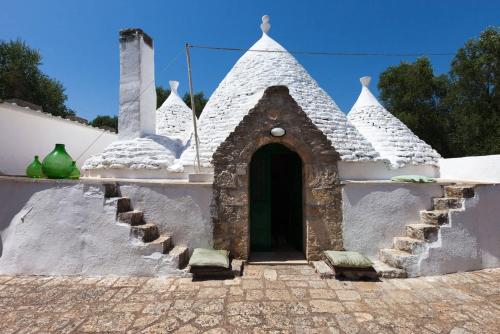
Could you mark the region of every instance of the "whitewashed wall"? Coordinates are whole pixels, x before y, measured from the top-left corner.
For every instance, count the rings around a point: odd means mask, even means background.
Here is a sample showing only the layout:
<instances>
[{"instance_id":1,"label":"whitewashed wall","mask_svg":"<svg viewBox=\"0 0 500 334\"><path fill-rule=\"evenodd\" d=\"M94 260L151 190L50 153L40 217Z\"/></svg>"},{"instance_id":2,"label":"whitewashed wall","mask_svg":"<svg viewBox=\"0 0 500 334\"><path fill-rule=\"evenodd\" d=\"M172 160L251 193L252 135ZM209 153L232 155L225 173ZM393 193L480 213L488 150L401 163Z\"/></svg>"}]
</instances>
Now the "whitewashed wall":
<instances>
[{"instance_id":1,"label":"whitewashed wall","mask_svg":"<svg viewBox=\"0 0 500 334\"><path fill-rule=\"evenodd\" d=\"M429 165L413 165L409 164L399 168L393 168L388 163L381 161L366 161L360 162L338 161L339 178L342 180L390 180L391 177L403 175L421 175L431 177L439 177L439 169L437 166Z\"/></svg>"},{"instance_id":2,"label":"whitewashed wall","mask_svg":"<svg viewBox=\"0 0 500 334\"><path fill-rule=\"evenodd\" d=\"M0 173L7 175L24 175L26 167L33 159L35 155L39 155L41 160L52 151L56 143L66 144L66 150L77 162L79 168L90 155L99 153L118 137L114 133L50 115L4 102L0 104Z\"/></svg>"},{"instance_id":3,"label":"whitewashed wall","mask_svg":"<svg viewBox=\"0 0 500 334\"><path fill-rule=\"evenodd\" d=\"M474 156L458 158L442 159L439 161L440 167L440 177L444 179L472 181L479 182L487 182L500 183L500 155L489 155L487 156Z\"/></svg>"},{"instance_id":4,"label":"whitewashed wall","mask_svg":"<svg viewBox=\"0 0 500 334\"><path fill-rule=\"evenodd\" d=\"M405 225L420 222L419 210L430 210L432 206L432 197L443 197L443 191L440 185L432 184L372 183L351 183L344 185L342 190L343 210L343 227L344 249L358 251L371 258L377 258L379 249L392 247L393 237L405 235Z\"/></svg>"},{"instance_id":5,"label":"whitewashed wall","mask_svg":"<svg viewBox=\"0 0 500 334\"><path fill-rule=\"evenodd\" d=\"M500 267L500 216L497 210L500 199L500 184L492 185L479 185L475 187L475 196L464 201L465 211L453 210L450 214L450 223L441 227L438 236L438 240L430 245L427 256L419 262L419 275L426 275L474 270L495 267Z\"/></svg>"},{"instance_id":6,"label":"whitewashed wall","mask_svg":"<svg viewBox=\"0 0 500 334\"><path fill-rule=\"evenodd\" d=\"M101 183L93 181L53 180L40 180L0 177L0 270L0 274L75 275L86 275L91 276L114 275L165 276L184 274L177 270L171 256L155 253L130 235L130 225L116 223L116 208L105 203L104 196L104 188ZM121 188L123 193L131 196L133 208L145 210L146 219L157 224L161 233L172 233L175 245L189 245L191 252L194 247L206 247L212 244L212 232L209 218L210 212L209 207L212 192L210 184L181 184L177 185L141 183L128 183Z\"/></svg>"}]
</instances>

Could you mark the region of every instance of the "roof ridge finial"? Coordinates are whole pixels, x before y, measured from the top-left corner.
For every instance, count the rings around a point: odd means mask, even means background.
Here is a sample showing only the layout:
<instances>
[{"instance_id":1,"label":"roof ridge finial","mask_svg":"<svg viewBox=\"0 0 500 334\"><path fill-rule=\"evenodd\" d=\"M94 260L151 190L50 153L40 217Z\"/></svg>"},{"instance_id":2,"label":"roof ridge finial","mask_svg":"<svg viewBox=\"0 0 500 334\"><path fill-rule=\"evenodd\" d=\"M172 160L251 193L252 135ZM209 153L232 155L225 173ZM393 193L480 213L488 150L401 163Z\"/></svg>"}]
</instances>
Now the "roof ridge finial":
<instances>
[{"instance_id":1,"label":"roof ridge finial","mask_svg":"<svg viewBox=\"0 0 500 334\"><path fill-rule=\"evenodd\" d=\"M262 16L262 24L260 26L263 33L267 35L270 29L271 25L270 22L269 24L270 19L269 15L266 15Z\"/></svg>"},{"instance_id":2,"label":"roof ridge finial","mask_svg":"<svg viewBox=\"0 0 500 334\"><path fill-rule=\"evenodd\" d=\"M177 91L179 84L179 82L175 80L170 80L169 83L171 91L171 93L173 93L177 95L178 95L178 91Z\"/></svg>"},{"instance_id":3,"label":"roof ridge finial","mask_svg":"<svg viewBox=\"0 0 500 334\"><path fill-rule=\"evenodd\" d=\"M370 84L372 78L369 76L364 76L360 78L360 83L361 81L362 86L368 88L368 87Z\"/></svg>"}]
</instances>

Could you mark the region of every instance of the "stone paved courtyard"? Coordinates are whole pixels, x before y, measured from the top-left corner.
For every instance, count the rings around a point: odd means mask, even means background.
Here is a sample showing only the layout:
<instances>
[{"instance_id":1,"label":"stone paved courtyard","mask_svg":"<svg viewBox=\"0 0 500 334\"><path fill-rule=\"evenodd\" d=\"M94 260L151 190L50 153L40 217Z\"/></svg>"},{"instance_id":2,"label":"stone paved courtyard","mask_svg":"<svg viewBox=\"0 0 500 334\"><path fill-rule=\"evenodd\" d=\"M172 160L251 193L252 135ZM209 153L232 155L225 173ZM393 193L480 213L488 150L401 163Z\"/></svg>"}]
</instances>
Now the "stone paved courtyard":
<instances>
[{"instance_id":1,"label":"stone paved courtyard","mask_svg":"<svg viewBox=\"0 0 500 334\"><path fill-rule=\"evenodd\" d=\"M495 269L433 277L385 280L381 282L351 282L320 279L309 266L246 266L244 277L233 280L194 282L186 278L167 279L155 278L108 278L0 276L0 333L71 332L218 333L477 333L500 333L500 269Z\"/></svg>"}]
</instances>

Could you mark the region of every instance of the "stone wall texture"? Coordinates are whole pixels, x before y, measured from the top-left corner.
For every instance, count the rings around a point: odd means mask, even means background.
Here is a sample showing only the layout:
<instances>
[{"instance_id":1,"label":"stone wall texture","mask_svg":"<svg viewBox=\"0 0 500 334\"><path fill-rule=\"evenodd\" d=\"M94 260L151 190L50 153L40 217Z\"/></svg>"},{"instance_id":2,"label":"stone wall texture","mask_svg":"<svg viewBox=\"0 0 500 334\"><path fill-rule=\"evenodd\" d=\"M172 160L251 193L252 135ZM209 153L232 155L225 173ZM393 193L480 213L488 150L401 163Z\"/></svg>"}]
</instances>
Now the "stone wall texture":
<instances>
[{"instance_id":1,"label":"stone wall texture","mask_svg":"<svg viewBox=\"0 0 500 334\"><path fill-rule=\"evenodd\" d=\"M324 134L316 127L291 96L286 86L273 86L266 89L262 97L256 105L218 148L213 155L214 175L212 217L214 232L214 244L216 248L229 250L235 258L248 259L250 250L249 205L249 169L252 156L260 147L272 143L279 143L296 152L303 161L303 203L304 249L307 260L315 260L321 258L321 252L328 249L342 250L342 219L341 190L338 176L337 163L340 157ZM286 135L282 137L274 137L270 135L270 130L275 127L280 127L286 129Z\"/></svg>"}]
</instances>

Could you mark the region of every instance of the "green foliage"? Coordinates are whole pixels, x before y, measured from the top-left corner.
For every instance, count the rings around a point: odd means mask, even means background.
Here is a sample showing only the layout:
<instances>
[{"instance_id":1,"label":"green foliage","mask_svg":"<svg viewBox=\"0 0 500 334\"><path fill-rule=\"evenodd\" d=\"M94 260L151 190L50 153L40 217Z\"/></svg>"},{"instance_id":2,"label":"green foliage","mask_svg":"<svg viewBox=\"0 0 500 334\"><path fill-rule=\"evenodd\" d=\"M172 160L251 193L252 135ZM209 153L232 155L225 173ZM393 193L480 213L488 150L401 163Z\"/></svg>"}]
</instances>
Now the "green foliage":
<instances>
[{"instance_id":1,"label":"green foliage","mask_svg":"<svg viewBox=\"0 0 500 334\"><path fill-rule=\"evenodd\" d=\"M165 89L165 88L161 86L157 86L156 88L157 104L157 109L161 106L166 99L167 99L171 92L170 89Z\"/></svg>"},{"instance_id":2,"label":"green foliage","mask_svg":"<svg viewBox=\"0 0 500 334\"><path fill-rule=\"evenodd\" d=\"M40 105L44 111L59 116L73 115L75 113L65 105L67 98L64 92L64 88L60 82L47 76L41 72L40 67L42 58L38 51L31 48L22 40L8 42L0 41L0 98L5 99L16 98L21 99L34 104Z\"/></svg>"},{"instance_id":3,"label":"green foliage","mask_svg":"<svg viewBox=\"0 0 500 334\"><path fill-rule=\"evenodd\" d=\"M421 58L412 63L403 62L396 66L391 66L381 74L379 82L380 98L386 107L418 136L429 144L445 157L454 157L470 155L500 154L500 98L497 89L500 76L500 31L495 28L487 28L478 39L471 39L458 51L452 62L450 73L438 76L434 74L430 61L426 58Z\"/></svg>"},{"instance_id":4,"label":"green foliage","mask_svg":"<svg viewBox=\"0 0 500 334\"><path fill-rule=\"evenodd\" d=\"M452 111L453 126L450 135L450 143L455 149L454 155L475 155L496 154L500 153L500 93L498 89L500 81L500 30L496 28L489 28L480 34L480 39L470 39L463 48L459 49L452 63L450 72L451 88L447 101Z\"/></svg>"},{"instance_id":5,"label":"green foliage","mask_svg":"<svg viewBox=\"0 0 500 334\"><path fill-rule=\"evenodd\" d=\"M91 122L91 126L104 128L108 127L114 129L116 132L118 129L118 117L116 116L111 117L106 115L102 116L103 115L99 115Z\"/></svg>"},{"instance_id":6,"label":"green foliage","mask_svg":"<svg viewBox=\"0 0 500 334\"><path fill-rule=\"evenodd\" d=\"M194 94L195 109L197 118L199 118L205 106L208 101L203 92L198 92ZM191 108L191 102L190 95L189 93L185 93L183 97L184 102L186 103L189 108Z\"/></svg>"}]
</instances>

